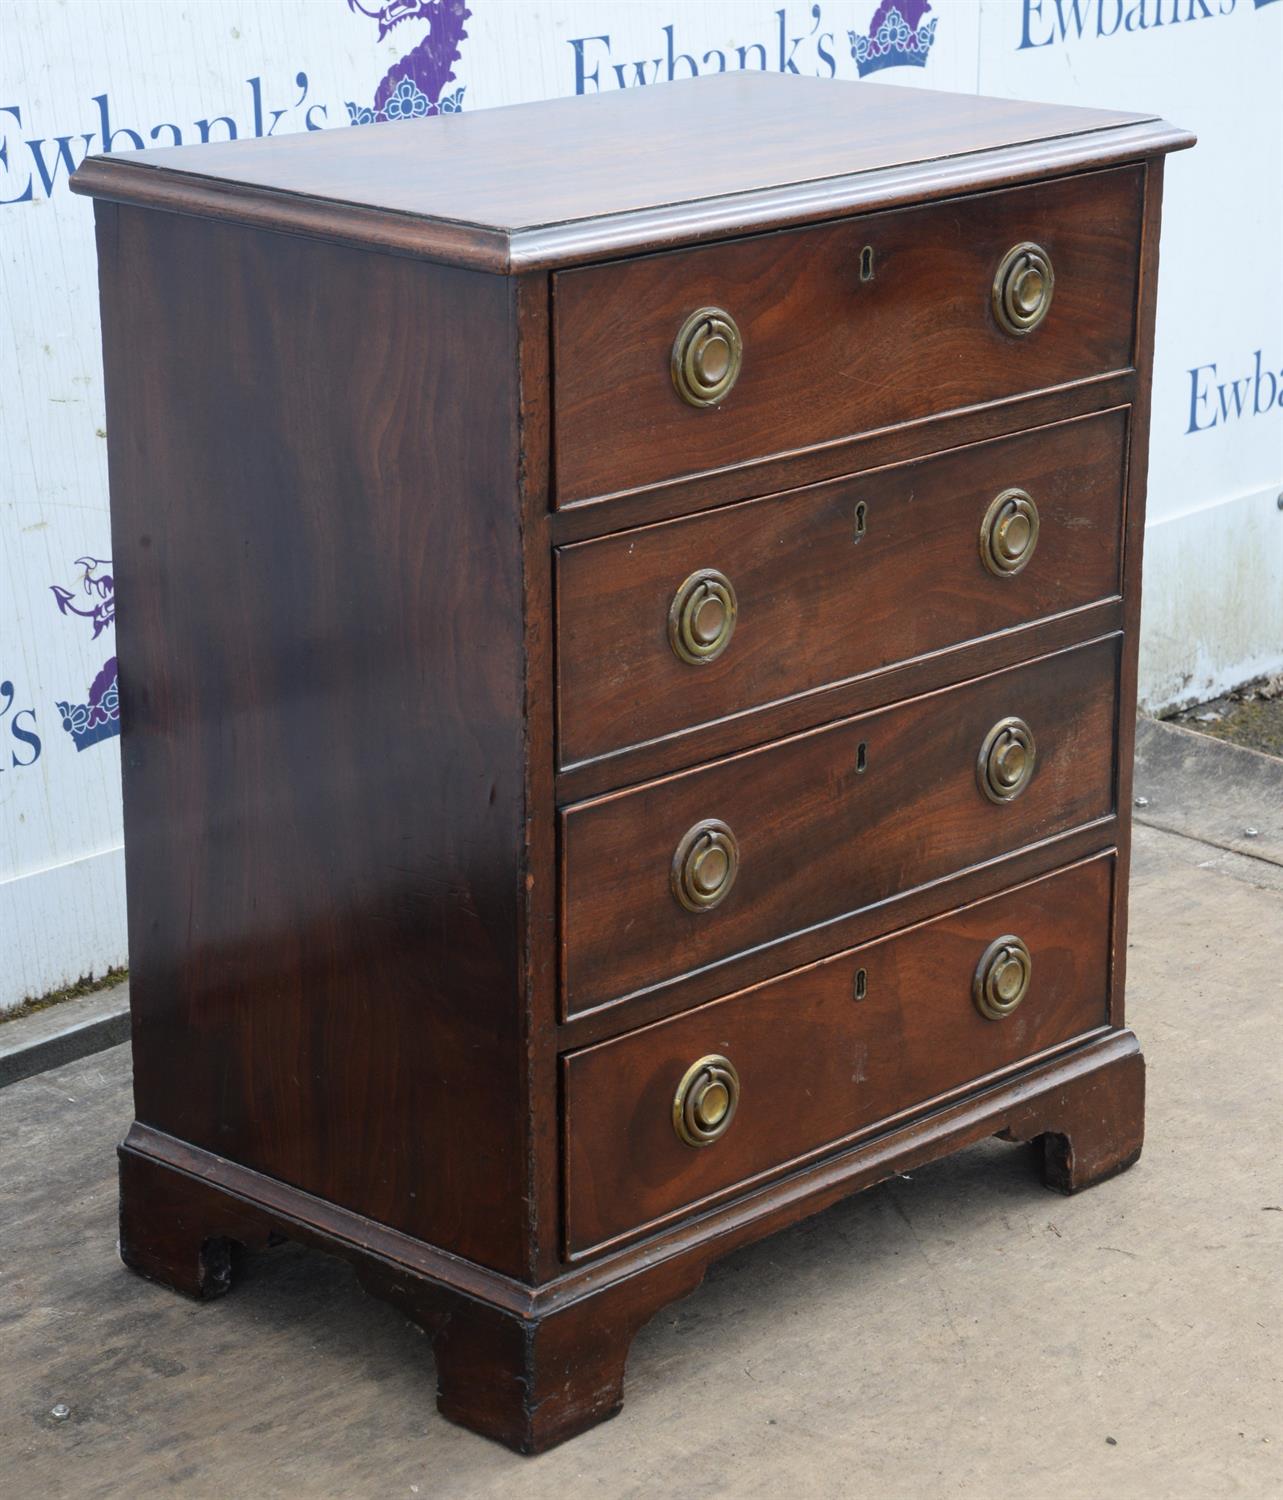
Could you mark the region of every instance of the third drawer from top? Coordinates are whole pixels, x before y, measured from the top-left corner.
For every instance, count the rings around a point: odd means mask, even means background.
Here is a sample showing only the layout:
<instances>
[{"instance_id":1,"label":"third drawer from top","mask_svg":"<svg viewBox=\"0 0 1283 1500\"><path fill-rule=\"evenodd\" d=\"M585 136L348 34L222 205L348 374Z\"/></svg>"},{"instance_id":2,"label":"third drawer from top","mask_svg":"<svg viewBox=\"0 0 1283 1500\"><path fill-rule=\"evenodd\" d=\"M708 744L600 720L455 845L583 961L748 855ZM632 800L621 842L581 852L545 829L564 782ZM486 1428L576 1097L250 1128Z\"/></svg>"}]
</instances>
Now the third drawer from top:
<instances>
[{"instance_id":1,"label":"third drawer from top","mask_svg":"<svg viewBox=\"0 0 1283 1500\"><path fill-rule=\"evenodd\" d=\"M736 957L1112 814L1120 640L1112 635L1027 663L561 810L562 979L566 1014L586 1011L698 972L713 986L717 967Z\"/></svg>"}]
</instances>

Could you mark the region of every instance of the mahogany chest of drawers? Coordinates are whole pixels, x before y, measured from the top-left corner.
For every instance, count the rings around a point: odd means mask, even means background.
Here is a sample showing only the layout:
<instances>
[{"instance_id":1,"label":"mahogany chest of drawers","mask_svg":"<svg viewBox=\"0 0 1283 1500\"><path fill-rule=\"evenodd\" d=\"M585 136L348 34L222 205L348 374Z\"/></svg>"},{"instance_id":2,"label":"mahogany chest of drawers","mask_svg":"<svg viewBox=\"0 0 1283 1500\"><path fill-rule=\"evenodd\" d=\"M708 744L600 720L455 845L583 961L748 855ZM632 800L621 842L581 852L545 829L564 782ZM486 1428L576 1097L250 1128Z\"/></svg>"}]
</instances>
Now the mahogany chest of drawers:
<instances>
[{"instance_id":1,"label":"mahogany chest of drawers","mask_svg":"<svg viewBox=\"0 0 1283 1500\"><path fill-rule=\"evenodd\" d=\"M1046 1181L1070 1192L1128 1166L1142 1147L1143 1060L1123 1014L1129 795L1149 394L1163 156L1192 138L1153 118L805 79L741 74L592 98L306 136L90 159L74 180L97 210L119 629L137 1119L121 1149L121 1255L137 1272L202 1297L228 1288L233 1248L296 1238L337 1254L433 1334L442 1412L526 1452L545 1448L618 1409L630 1336L725 1252L881 1179L990 1135L1039 1142Z\"/></svg>"}]
</instances>

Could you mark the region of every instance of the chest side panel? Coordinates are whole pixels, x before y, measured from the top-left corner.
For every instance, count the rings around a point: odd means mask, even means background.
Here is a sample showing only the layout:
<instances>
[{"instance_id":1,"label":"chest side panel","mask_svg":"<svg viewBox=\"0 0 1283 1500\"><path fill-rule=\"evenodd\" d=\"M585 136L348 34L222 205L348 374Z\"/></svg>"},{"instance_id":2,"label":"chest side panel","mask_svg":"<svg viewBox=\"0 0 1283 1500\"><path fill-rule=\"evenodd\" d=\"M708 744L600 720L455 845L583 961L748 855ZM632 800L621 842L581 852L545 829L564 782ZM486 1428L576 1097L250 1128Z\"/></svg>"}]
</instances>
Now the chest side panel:
<instances>
[{"instance_id":1,"label":"chest side panel","mask_svg":"<svg viewBox=\"0 0 1283 1500\"><path fill-rule=\"evenodd\" d=\"M119 583L124 782L138 1118L145 1123L495 1268L517 1269L523 1235L518 1012L523 799L521 567L516 509L516 381L509 285L504 279L183 217L101 205L99 212L116 576ZM487 599L486 650L471 650L471 599Z\"/></svg>"}]
</instances>

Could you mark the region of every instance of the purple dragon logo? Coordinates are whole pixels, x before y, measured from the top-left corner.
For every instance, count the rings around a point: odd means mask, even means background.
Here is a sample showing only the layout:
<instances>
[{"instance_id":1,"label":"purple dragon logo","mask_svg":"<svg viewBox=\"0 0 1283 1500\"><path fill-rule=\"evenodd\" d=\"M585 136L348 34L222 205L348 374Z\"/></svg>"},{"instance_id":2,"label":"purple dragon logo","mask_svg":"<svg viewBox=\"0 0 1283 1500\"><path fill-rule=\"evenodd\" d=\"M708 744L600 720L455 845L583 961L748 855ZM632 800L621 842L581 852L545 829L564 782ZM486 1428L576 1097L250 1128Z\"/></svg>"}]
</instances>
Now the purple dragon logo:
<instances>
[{"instance_id":1,"label":"purple dragon logo","mask_svg":"<svg viewBox=\"0 0 1283 1500\"><path fill-rule=\"evenodd\" d=\"M360 0L347 0L351 10L379 22L379 42L396 27L410 20L423 20L430 25L429 35L391 67L380 83L370 108L349 101L346 105L351 125L418 118L461 111L465 86L461 86L446 94L446 85L456 80L452 65L459 59L461 42L468 36L463 24L471 14L462 0L387 0L379 6L369 6Z\"/></svg>"},{"instance_id":2,"label":"purple dragon logo","mask_svg":"<svg viewBox=\"0 0 1283 1500\"><path fill-rule=\"evenodd\" d=\"M931 8L928 0L882 0L871 19L867 36L851 30L848 34L858 73L862 77L888 67L897 66L925 67L937 25L937 18L924 19Z\"/></svg>"},{"instance_id":3,"label":"purple dragon logo","mask_svg":"<svg viewBox=\"0 0 1283 1500\"><path fill-rule=\"evenodd\" d=\"M75 566L82 568L82 591L93 602L90 608L81 608L74 602L77 596L73 591L59 585L50 586L61 613L78 615L91 620L94 626L92 639L96 639L110 625L114 623L115 609L113 577L109 571L99 573L98 569L109 570L111 566L110 560L83 557L76 559Z\"/></svg>"},{"instance_id":4,"label":"purple dragon logo","mask_svg":"<svg viewBox=\"0 0 1283 1500\"><path fill-rule=\"evenodd\" d=\"M70 734L78 752L120 732L116 658L113 654L95 677L84 703L59 701L56 705L62 717L63 728ZM65 616L79 616L94 625L91 639L95 640L115 622L114 582L110 560L86 556L76 559L76 566L82 569L80 592L58 585L50 586L59 610Z\"/></svg>"}]
</instances>

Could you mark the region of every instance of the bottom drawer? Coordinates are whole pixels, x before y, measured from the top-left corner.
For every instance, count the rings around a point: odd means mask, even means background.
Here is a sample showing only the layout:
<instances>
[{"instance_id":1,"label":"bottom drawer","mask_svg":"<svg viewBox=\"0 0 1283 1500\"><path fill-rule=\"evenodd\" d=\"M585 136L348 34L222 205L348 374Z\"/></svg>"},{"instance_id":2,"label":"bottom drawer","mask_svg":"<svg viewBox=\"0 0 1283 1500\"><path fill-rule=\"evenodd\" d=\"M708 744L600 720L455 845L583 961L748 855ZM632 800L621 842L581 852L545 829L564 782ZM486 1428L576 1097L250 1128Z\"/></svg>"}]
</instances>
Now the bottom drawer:
<instances>
[{"instance_id":1,"label":"bottom drawer","mask_svg":"<svg viewBox=\"0 0 1283 1500\"><path fill-rule=\"evenodd\" d=\"M1113 856L1106 854L672 1018L563 1058L565 1222L567 1253L578 1255L836 1145L864 1128L914 1108L1105 1024L1107 1019Z\"/></svg>"}]
</instances>

